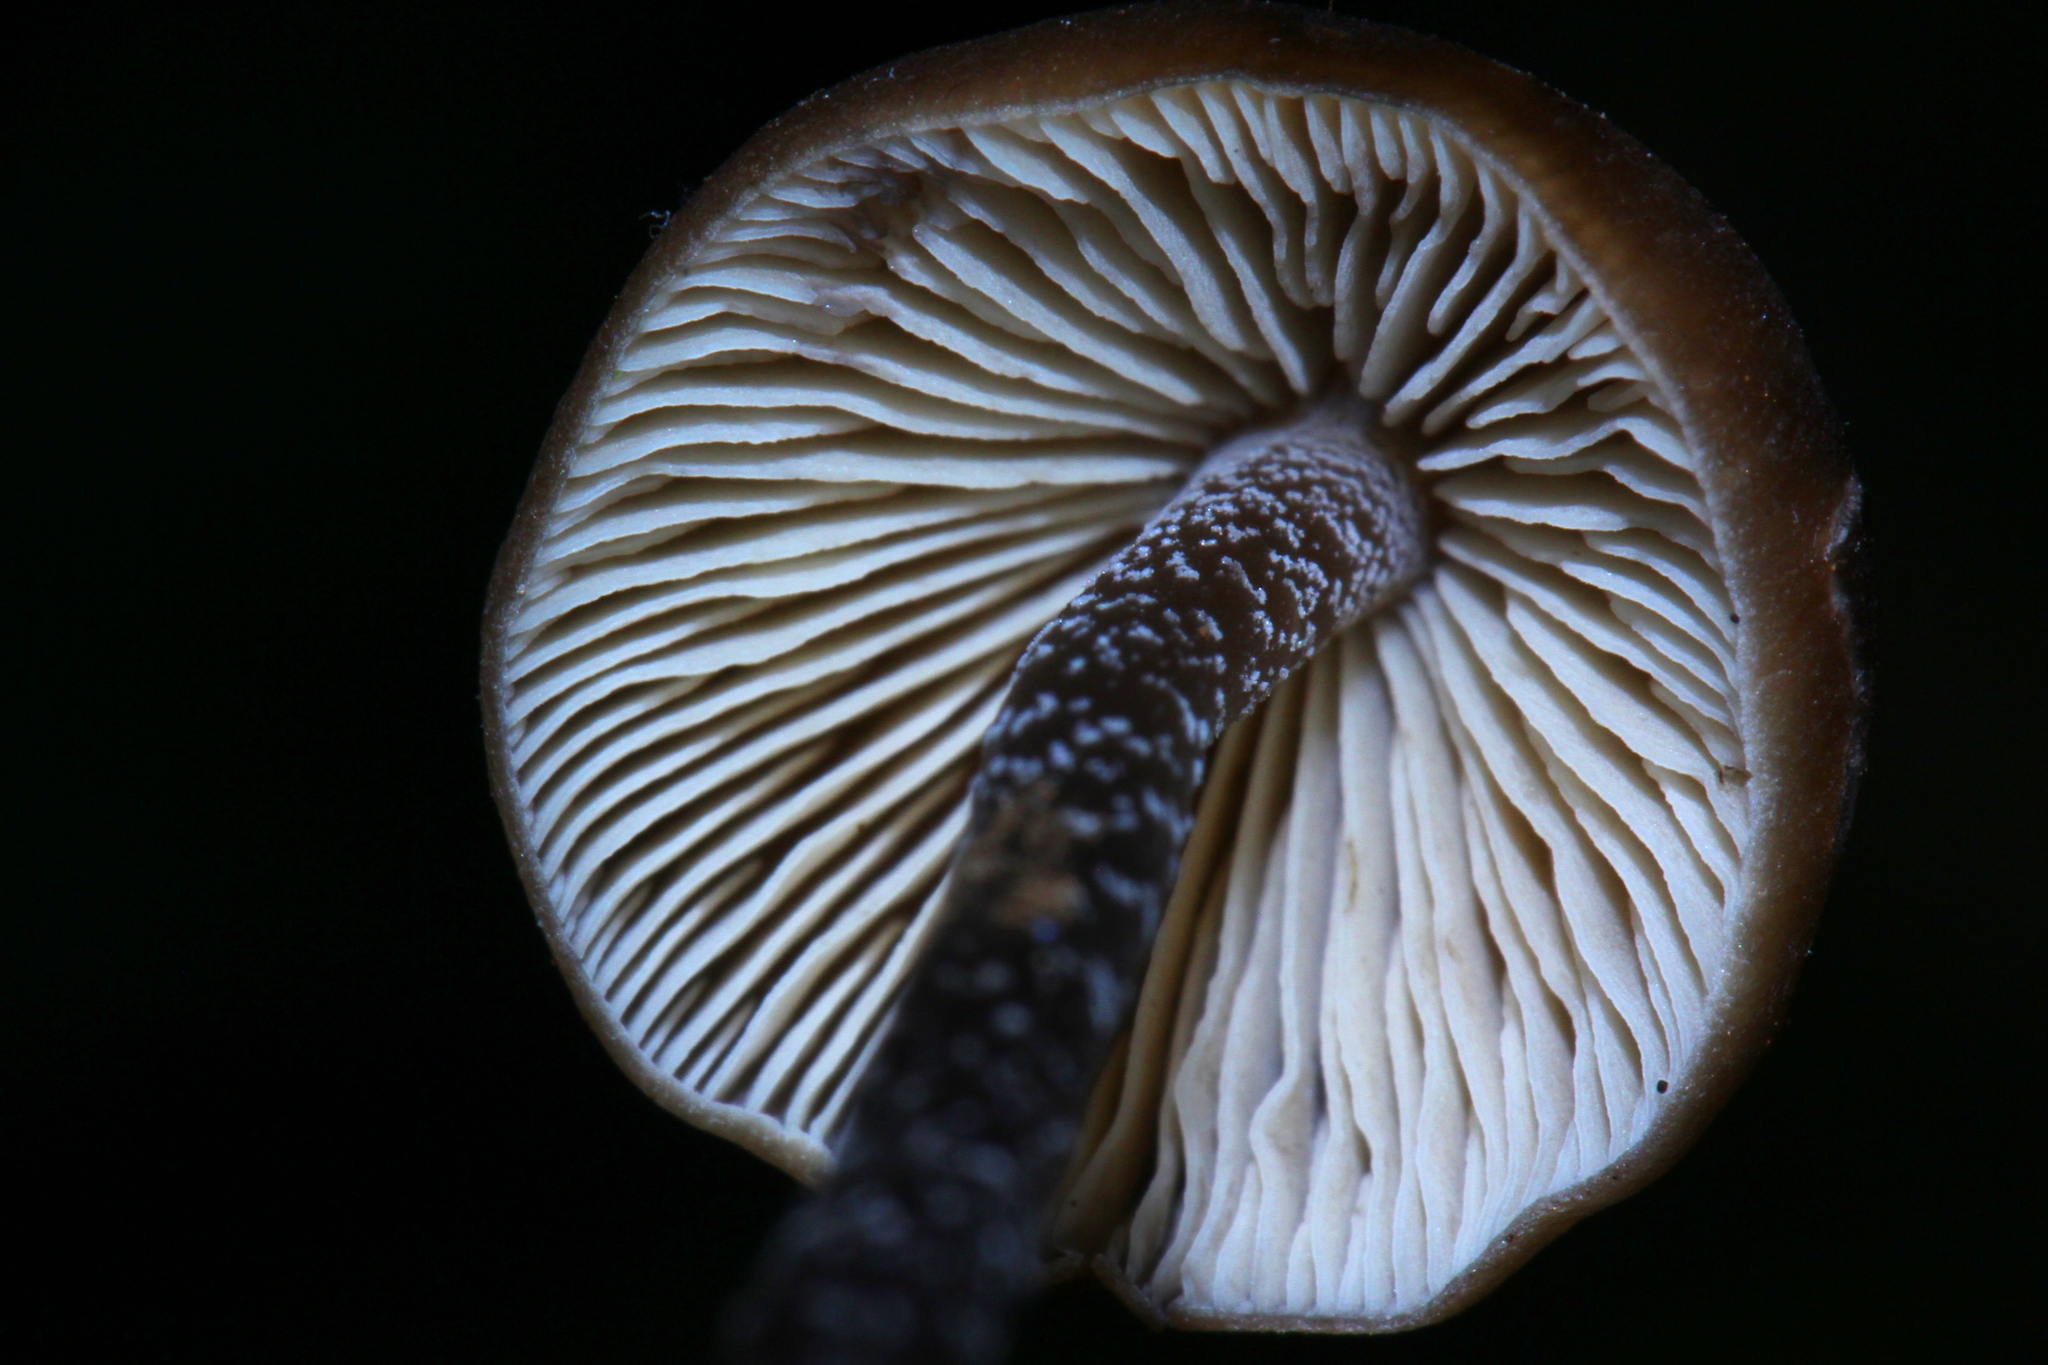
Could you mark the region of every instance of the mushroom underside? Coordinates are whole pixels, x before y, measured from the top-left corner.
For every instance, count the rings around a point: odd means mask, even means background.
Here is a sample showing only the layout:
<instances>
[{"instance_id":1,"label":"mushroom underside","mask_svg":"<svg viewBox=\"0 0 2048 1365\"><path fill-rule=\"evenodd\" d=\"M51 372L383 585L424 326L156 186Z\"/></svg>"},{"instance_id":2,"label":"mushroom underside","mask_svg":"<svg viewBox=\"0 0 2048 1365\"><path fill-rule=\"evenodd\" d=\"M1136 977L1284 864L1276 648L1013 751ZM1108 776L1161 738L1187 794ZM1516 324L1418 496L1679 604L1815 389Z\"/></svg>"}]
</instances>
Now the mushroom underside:
<instances>
[{"instance_id":1,"label":"mushroom underside","mask_svg":"<svg viewBox=\"0 0 2048 1365\"><path fill-rule=\"evenodd\" d=\"M1368 399L1429 490L1433 564L1397 606L1349 630L1221 742L1127 1044L1103 1082L1056 1217L1055 1244L1096 1255L1170 1319L1356 1326L1413 1319L1530 1209L1615 1164L1681 1094L1731 954L1750 830L1734 620L1696 455L1657 380L1529 197L1447 124L1358 99L1214 80L998 122L907 130L827 154L742 201L627 327L506 617L496 696L519 838L547 930L592 1014L644 1085L677 1110L814 1179L937 907L977 750L1021 649L1225 436L1341 385Z\"/></svg>"}]
</instances>

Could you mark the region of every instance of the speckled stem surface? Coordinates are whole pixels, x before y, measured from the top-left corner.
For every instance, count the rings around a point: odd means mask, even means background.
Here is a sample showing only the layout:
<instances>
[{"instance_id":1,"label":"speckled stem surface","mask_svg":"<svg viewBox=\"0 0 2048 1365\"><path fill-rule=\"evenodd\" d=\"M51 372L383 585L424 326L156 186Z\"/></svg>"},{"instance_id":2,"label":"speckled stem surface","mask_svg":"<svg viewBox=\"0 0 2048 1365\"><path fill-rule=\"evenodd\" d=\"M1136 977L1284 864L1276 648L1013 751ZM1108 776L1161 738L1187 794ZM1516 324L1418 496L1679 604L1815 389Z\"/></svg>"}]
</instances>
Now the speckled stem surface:
<instances>
[{"instance_id":1,"label":"speckled stem surface","mask_svg":"<svg viewBox=\"0 0 2048 1365\"><path fill-rule=\"evenodd\" d=\"M1365 407L1339 398L1310 406L1289 423L1245 433L1215 451L1179 496L1028 646L983 749L967 832L956 852L944 916L857 1094L831 1185L784 1220L730 1326L737 1359L769 1365L993 1361L1003 1356L1014 1306L1036 1281L1045 1216L1097 1074L1128 1019L1189 832L1213 743L1341 628L1387 601L1423 567L1424 524L1413 476L1372 437Z\"/></svg>"}]
</instances>

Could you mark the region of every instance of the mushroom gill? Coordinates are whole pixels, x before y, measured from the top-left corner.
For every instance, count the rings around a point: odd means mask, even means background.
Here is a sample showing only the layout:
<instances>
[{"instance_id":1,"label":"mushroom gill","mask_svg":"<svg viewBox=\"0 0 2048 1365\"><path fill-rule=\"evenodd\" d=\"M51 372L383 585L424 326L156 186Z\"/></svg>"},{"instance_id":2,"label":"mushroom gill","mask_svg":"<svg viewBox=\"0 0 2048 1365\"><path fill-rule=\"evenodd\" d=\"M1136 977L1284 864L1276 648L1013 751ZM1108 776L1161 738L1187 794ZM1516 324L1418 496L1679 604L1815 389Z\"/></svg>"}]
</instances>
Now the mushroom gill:
<instances>
[{"instance_id":1,"label":"mushroom gill","mask_svg":"<svg viewBox=\"0 0 2048 1365\"><path fill-rule=\"evenodd\" d=\"M1373 1329L1436 1316L1520 1219L1607 1171L1683 1096L1737 937L1751 827L1741 633L1699 461L1674 403L1584 262L1510 168L1431 112L1238 77L1171 84L1107 100L910 127L834 148L751 189L603 341L610 360L501 598L487 673L509 821L548 933L591 1018L638 1080L671 1108L816 1181L903 984L933 930L982 740L1024 647L1233 433L1288 416L1332 390L1355 393L1425 492L1428 564L1395 604L1348 629L1221 741L1127 1040L1097 1091L1053 1234L1177 1323Z\"/></svg>"}]
</instances>

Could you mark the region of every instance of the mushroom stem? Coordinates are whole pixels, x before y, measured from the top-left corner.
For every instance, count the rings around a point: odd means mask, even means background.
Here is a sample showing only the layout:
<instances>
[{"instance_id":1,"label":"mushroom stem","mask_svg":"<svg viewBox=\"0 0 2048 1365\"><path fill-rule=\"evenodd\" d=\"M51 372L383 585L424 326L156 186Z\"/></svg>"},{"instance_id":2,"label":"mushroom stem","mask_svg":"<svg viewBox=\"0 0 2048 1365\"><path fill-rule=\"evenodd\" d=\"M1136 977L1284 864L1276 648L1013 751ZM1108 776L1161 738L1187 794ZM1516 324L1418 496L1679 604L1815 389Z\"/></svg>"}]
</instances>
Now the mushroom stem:
<instances>
[{"instance_id":1,"label":"mushroom stem","mask_svg":"<svg viewBox=\"0 0 2048 1365\"><path fill-rule=\"evenodd\" d=\"M1345 626L1386 602L1422 569L1425 540L1421 501L1411 473L1375 439L1369 409L1343 395L1308 406L1287 423L1244 433L1215 450L1175 500L1030 644L1017 667L1004 707L984 739L967 832L955 854L943 919L860 1086L828 1189L795 1210L776 1233L732 1324L739 1357L756 1362L991 1361L1003 1353L1015 1304L1036 1280L1047 1209L1097 1074L1128 1019L1217 739Z\"/></svg>"}]
</instances>

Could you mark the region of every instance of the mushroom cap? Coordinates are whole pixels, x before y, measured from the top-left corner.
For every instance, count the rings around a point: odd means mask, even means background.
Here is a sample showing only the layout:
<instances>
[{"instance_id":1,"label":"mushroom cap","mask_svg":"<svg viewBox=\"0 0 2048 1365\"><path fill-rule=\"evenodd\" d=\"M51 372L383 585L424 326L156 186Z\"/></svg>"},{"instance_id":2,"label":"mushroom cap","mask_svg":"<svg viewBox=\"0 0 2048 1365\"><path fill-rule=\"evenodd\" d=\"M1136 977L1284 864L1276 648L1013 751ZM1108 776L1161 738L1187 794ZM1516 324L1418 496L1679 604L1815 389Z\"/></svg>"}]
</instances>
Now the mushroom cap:
<instances>
[{"instance_id":1,"label":"mushroom cap","mask_svg":"<svg viewBox=\"0 0 2048 1365\"><path fill-rule=\"evenodd\" d=\"M1745 246L1684 182L1623 133L1534 80L1448 44L1335 16L1259 5L1169 5L1100 12L921 54L818 94L757 134L677 214L630 280L559 409L494 579L485 630L485 710L494 784L536 913L585 1013L622 1066L660 1103L814 1181L829 1168L828 1141L936 904L980 732L1024 643L1173 490L1209 444L1342 378L1381 406L1387 437L1414 460L1435 507L1435 562L1406 603L1351 630L1222 742L1126 1047L1101 1082L1054 1232L1141 1310L1187 1326L1389 1331L1457 1312L1575 1220L1643 1185L1693 1141L1775 1029L1823 898L1859 763L1863 693L1848 580L1859 494L1789 309Z\"/></svg>"}]
</instances>

